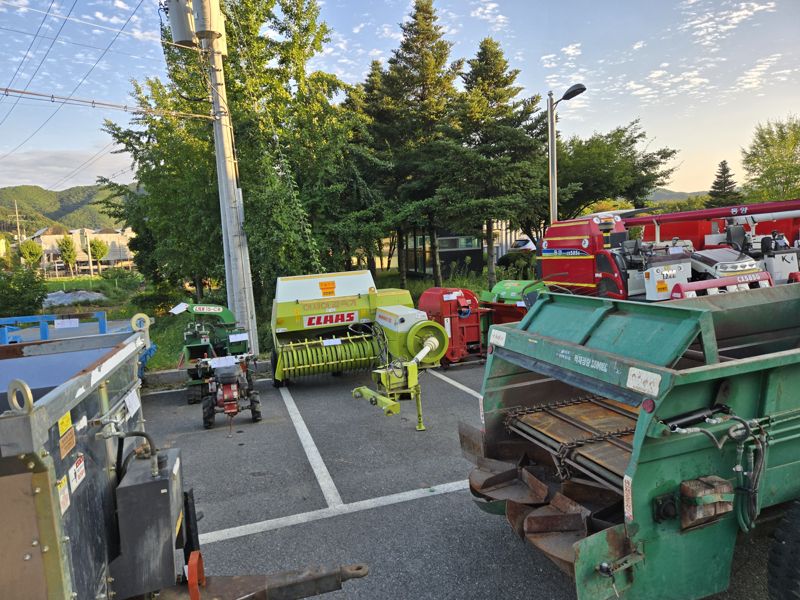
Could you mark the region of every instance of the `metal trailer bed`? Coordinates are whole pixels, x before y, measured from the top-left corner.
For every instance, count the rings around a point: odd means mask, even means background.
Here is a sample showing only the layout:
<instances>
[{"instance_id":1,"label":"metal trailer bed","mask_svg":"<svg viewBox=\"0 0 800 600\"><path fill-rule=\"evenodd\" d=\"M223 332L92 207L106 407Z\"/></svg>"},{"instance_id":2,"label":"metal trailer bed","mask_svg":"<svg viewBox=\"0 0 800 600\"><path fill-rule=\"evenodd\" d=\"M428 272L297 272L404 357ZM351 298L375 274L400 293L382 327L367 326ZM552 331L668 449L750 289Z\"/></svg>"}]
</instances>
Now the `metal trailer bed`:
<instances>
[{"instance_id":1,"label":"metal trailer bed","mask_svg":"<svg viewBox=\"0 0 800 600\"><path fill-rule=\"evenodd\" d=\"M520 324L493 326L482 394L482 431L461 424L461 448L477 465L470 474L470 487L477 504L486 511L505 515L516 532L574 577L579 600L615 598L701 598L727 589L736 534L754 529L760 513L800 497L800 284L656 304L649 304L558 294L542 294Z\"/></svg>"}]
</instances>

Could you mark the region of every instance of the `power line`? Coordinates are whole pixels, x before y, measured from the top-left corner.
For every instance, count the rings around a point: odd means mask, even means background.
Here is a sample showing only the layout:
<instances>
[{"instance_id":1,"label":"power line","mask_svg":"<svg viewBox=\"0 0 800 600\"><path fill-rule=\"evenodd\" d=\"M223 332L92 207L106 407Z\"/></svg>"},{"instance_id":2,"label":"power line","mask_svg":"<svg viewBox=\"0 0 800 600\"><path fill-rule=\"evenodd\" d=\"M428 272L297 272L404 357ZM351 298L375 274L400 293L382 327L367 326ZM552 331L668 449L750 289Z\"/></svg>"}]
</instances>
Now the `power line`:
<instances>
[{"instance_id":1,"label":"power line","mask_svg":"<svg viewBox=\"0 0 800 600\"><path fill-rule=\"evenodd\" d=\"M86 73L76 85L70 93L66 100L70 100L77 90L85 81L104 57L110 48L119 37L123 30L130 22L144 0L140 0L122 26L109 43L105 49ZM0 157L1 161L17 151L42 130L56 115L64 105L64 102L55 109L47 119L43 122L26 138L11 150ZM7 3L6 0L0 0L3 3Z\"/></svg>"},{"instance_id":2,"label":"power line","mask_svg":"<svg viewBox=\"0 0 800 600\"><path fill-rule=\"evenodd\" d=\"M57 43L65 45L71 45L84 48L96 50L103 50L103 48L99 46L95 46L76 42L70 40L56 39L57 38L39 34L38 37L45 40L51 40ZM29 36L36 36L36 34L27 31L6 27L0 26L0 31L4 31ZM127 53L123 51L113 49L108 52L141 60L151 60L147 57L140 56L133 54Z\"/></svg>"},{"instance_id":3,"label":"power line","mask_svg":"<svg viewBox=\"0 0 800 600\"><path fill-rule=\"evenodd\" d=\"M168 41L163 39L159 39L143 36L142 32L136 33L123 31L128 22L123 25L122 29L117 29L83 20L72 17L61 15L57 13L52 13L51 17L80 24L98 29L102 29L114 32L114 33L129 36L141 41L149 41L165 45L173 46L185 49L186 46ZM7 5L16 8L23 8L27 11L44 14L44 11L28 7L22 7L8 0L0 0L0 5ZM141 1L136 9L143 3Z\"/></svg>"},{"instance_id":4,"label":"power line","mask_svg":"<svg viewBox=\"0 0 800 600\"><path fill-rule=\"evenodd\" d=\"M24 88L26 92L43 65L53 47L56 39L58 38L67 22L63 21L56 34L45 52L41 58L33 73L29 78ZM0 121L0 126L6 121L18 104L19 100L19 96L9 110ZM72 13L78 1L74 0L72 5L69 10L68 15ZM44 19L48 18L46 15Z\"/></svg>"},{"instance_id":5,"label":"power line","mask_svg":"<svg viewBox=\"0 0 800 600\"><path fill-rule=\"evenodd\" d=\"M187 112L158 109L113 103L108 101L89 99L75 98L71 96L63 96L39 92L34 92L9 88L0 88L0 94L12 97L26 97L36 100L59 104L59 108L64 105L118 110L133 114L149 114L157 116L171 116L181 118L194 118L215 121L215 116ZM8 154L0 158L5 158Z\"/></svg>"},{"instance_id":6,"label":"power line","mask_svg":"<svg viewBox=\"0 0 800 600\"><path fill-rule=\"evenodd\" d=\"M109 152L116 143L112 141L91 157L82 163L65 176L61 178L55 183L44 188L50 190L55 190L56 187L59 187L68 181L83 169L94 163Z\"/></svg>"},{"instance_id":7,"label":"power line","mask_svg":"<svg viewBox=\"0 0 800 600\"><path fill-rule=\"evenodd\" d=\"M47 19L55 1L56 0L51 0L46 12L39 25L36 32L33 36L29 45L7 85L8 88L13 84L23 65L27 59L32 48L43 26Z\"/></svg>"}]
</instances>

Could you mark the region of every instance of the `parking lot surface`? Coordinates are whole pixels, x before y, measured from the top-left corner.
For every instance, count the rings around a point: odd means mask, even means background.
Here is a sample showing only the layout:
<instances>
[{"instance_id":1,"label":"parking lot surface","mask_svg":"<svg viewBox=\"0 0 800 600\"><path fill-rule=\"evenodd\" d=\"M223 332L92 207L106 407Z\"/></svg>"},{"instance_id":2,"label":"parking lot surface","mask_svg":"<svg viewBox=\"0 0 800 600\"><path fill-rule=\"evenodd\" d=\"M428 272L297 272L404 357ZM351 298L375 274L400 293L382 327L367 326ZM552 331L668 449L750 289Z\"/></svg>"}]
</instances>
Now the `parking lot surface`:
<instances>
[{"instance_id":1,"label":"parking lot surface","mask_svg":"<svg viewBox=\"0 0 800 600\"><path fill-rule=\"evenodd\" d=\"M352 398L352 388L370 383L367 375L301 379L278 391L267 381L260 381L263 421L252 423L247 412L235 417L231 428L220 414L215 429L203 430L200 405L187 405L182 390L145 395L144 410L148 429L161 447L180 447L183 456L185 485L194 488L197 509L205 514L199 524L207 574L225 575L273 572L313 565L342 565L364 561L371 568L368 578L346 582L344 589L325 598L392 599L442 598L575 599L574 583L553 564L513 534L505 519L483 513L472 503L465 483L471 464L461 456L457 431L458 421L479 425L478 398L484 371L478 363L422 375L425 432L417 432L414 405L404 402L400 416L388 417L365 400ZM762 534L740 544L731 589L719 599L766 599L766 554L770 538Z\"/></svg>"}]
</instances>

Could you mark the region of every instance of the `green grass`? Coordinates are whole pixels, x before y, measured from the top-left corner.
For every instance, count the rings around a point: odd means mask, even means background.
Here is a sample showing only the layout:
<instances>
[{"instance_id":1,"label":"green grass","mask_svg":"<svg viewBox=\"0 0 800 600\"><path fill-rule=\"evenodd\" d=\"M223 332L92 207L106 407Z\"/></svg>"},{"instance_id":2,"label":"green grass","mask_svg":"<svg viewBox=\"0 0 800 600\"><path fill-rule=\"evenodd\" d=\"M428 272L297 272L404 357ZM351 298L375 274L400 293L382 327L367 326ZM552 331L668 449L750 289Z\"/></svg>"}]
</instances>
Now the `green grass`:
<instances>
[{"instance_id":1,"label":"green grass","mask_svg":"<svg viewBox=\"0 0 800 600\"><path fill-rule=\"evenodd\" d=\"M156 352L148 362L147 369L152 370L176 369L183 345L183 333L190 316L185 314L176 316L170 315L157 318L150 330L151 339L158 347Z\"/></svg>"},{"instance_id":2,"label":"green grass","mask_svg":"<svg viewBox=\"0 0 800 600\"><path fill-rule=\"evenodd\" d=\"M81 276L79 277L69 277L49 279L45 281L47 292L65 291L66 292L79 290L94 291L100 291L96 289L106 282L99 276L94 277L88 276Z\"/></svg>"}]
</instances>

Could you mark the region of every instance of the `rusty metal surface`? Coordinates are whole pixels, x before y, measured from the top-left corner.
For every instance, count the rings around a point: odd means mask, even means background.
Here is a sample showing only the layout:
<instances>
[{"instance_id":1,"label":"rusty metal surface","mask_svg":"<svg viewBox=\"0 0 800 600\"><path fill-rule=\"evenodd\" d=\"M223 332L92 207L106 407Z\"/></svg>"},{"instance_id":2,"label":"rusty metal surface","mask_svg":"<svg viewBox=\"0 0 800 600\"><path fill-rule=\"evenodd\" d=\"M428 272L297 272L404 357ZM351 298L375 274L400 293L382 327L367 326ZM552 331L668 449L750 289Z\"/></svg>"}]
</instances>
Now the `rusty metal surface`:
<instances>
[{"instance_id":1,"label":"rusty metal surface","mask_svg":"<svg viewBox=\"0 0 800 600\"><path fill-rule=\"evenodd\" d=\"M3 507L0 513L0 529L3 533L3 542L0 546L0 563L3 567L0 577L1 596L12 598L47 598L47 587L42 552L39 542L40 536L33 493L32 472L0 476L0 496L3 500Z\"/></svg>"},{"instance_id":2,"label":"rusty metal surface","mask_svg":"<svg viewBox=\"0 0 800 600\"><path fill-rule=\"evenodd\" d=\"M573 464L581 457L580 464L593 463L621 478L630 459L631 447L638 411L622 403L593 396L579 398L574 401L540 406L533 410L520 411L509 415L508 425L513 429L519 427L530 431L532 440L554 454L570 458Z\"/></svg>"},{"instance_id":3,"label":"rusty metal surface","mask_svg":"<svg viewBox=\"0 0 800 600\"><path fill-rule=\"evenodd\" d=\"M493 500L503 500L510 501L520 504L534 505L546 502L550 491L549 487L534 474L533 467L524 463L517 465L489 459L479 459L477 468L472 470L469 477L470 486L473 491Z\"/></svg>"},{"instance_id":4,"label":"rusty metal surface","mask_svg":"<svg viewBox=\"0 0 800 600\"><path fill-rule=\"evenodd\" d=\"M334 591L341 589L343 581L365 577L368 573L368 567L364 563L335 568L316 567L300 571L287 571L265 576L206 576L206 585L200 588L200 600L290 600L309 597ZM162 590L158 595L159 600L189 600L190 596L188 586L181 585Z\"/></svg>"}]
</instances>

